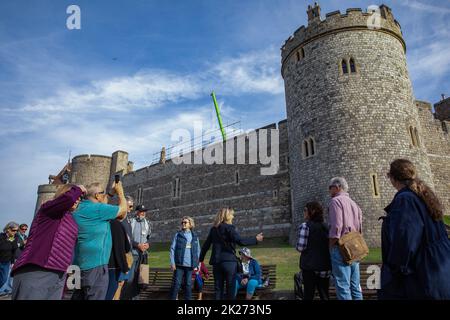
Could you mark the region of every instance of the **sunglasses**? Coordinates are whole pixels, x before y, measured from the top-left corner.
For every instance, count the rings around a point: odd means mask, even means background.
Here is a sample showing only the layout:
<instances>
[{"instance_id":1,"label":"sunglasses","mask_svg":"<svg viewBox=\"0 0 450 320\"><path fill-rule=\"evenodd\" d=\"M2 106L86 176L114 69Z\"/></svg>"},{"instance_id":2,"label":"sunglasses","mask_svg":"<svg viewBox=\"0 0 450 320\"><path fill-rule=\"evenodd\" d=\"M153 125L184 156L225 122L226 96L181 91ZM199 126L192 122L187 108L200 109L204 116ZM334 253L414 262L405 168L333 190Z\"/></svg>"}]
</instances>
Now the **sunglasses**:
<instances>
[{"instance_id":1,"label":"sunglasses","mask_svg":"<svg viewBox=\"0 0 450 320\"><path fill-rule=\"evenodd\" d=\"M19 230L23 231L27 231L26 227L25 229L23 228Z\"/></svg>"},{"instance_id":2,"label":"sunglasses","mask_svg":"<svg viewBox=\"0 0 450 320\"><path fill-rule=\"evenodd\" d=\"M332 185L330 187L329 185L329 190L331 190L333 188L337 186Z\"/></svg>"},{"instance_id":3,"label":"sunglasses","mask_svg":"<svg viewBox=\"0 0 450 320\"><path fill-rule=\"evenodd\" d=\"M13 232L18 232L18 229L9 229Z\"/></svg>"},{"instance_id":4,"label":"sunglasses","mask_svg":"<svg viewBox=\"0 0 450 320\"><path fill-rule=\"evenodd\" d=\"M182 224L188 224L190 222L188 221L182 221Z\"/></svg>"}]
</instances>

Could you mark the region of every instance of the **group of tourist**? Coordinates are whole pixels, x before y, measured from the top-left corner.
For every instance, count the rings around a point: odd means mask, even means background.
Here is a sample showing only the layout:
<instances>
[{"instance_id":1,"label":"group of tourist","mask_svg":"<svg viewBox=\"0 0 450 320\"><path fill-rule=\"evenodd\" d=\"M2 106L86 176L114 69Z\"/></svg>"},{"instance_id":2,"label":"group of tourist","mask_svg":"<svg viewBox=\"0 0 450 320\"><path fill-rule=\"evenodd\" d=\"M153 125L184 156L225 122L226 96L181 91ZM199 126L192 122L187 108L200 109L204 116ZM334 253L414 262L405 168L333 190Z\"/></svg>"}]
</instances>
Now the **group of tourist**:
<instances>
[{"instance_id":1,"label":"group of tourist","mask_svg":"<svg viewBox=\"0 0 450 320\"><path fill-rule=\"evenodd\" d=\"M98 182L87 186L68 184L62 185L53 198L40 207L32 223L28 238L26 224L8 223L0 235L0 293L12 293L13 300L57 300L63 298L68 267L72 264L79 266L81 273L81 288L74 291L71 299L98 300L124 300L135 299L139 293L140 265L147 264L151 224L146 218L147 208L141 204L136 206L133 217L134 203L132 197L125 197L121 182L114 182L108 194ZM385 208L386 214L382 219L382 261L380 299L450 299L450 279L447 274L450 269L450 243L443 222L443 209L434 192L418 178L414 165L409 160L399 159L392 162L387 177L397 192L391 203ZM264 240L262 233L246 238L241 237L233 224L234 212L233 208L221 208L202 246L196 232L194 218L187 216L182 217L179 230L175 234L169 250L170 265L173 275L170 299L178 299L179 290L184 287L184 299L192 299L192 283L202 299L203 282L210 276L204 262L206 253L212 248L209 263L213 269L215 300L235 299L240 289L244 289L246 299L252 299L256 289L263 286L262 268L246 246L255 245ZM360 284L359 260L348 262L340 249L340 239L352 232L362 234L362 210L350 197L346 180L337 176L329 182L328 224L324 222L324 210L318 201L308 202L303 211L304 222L299 226L296 249L301 253L300 260L305 300L313 300L317 288L321 300L328 300L330 277L334 280L337 298L341 300L362 300L363 296ZM117 205L107 204L108 198L117 195ZM242 246L237 257L236 248Z\"/></svg>"},{"instance_id":2,"label":"group of tourist","mask_svg":"<svg viewBox=\"0 0 450 320\"><path fill-rule=\"evenodd\" d=\"M12 300L58 300L63 298L68 267L75 263L81 270L81 288L74 291L71 299L96 300L126 300L135 298L139 292L138 280L140 265L146 258L151 228L144 216L147 210L143 205L136 206L136 217L131 217L134 206L132 197L125 198L121 182L112 184L112 193L107 193L98 182L86 187L81 185L65 184L59 187L53 199L46 202L40 207L33 221L28 238L24 235L28 226L9 223L5 228L4 233L0 235L1 242L0 253L2 264L1 281L8 274L13 278L11 296ZM116 195L118 199L118 205L107 204L108 198ZM14 236L20 228L21 235ZM8 268L12 266L10 273Z\"/></svg>"},{"instance_id":3,"label":"group of tourist","mask_svg":"<svg viewBox=\"0 0 450 320\"><path fill-rule=\"evenodd\" d=\"M2 233L0 233L0 296L9 295L12 291L12 279L10 275L11 268L18 257L21 253L27 241L27 236L28 224L18 224L14 222L9 222L4 228Z\"/></svg>"},{"instance_id":4,"label":"group of tourist","mask_svg":"<svg viewBox=\"0 0 450 320\"><path fill-rule=\"evenodd\" d=\"M450 278L448 274L450 267L450 242L443 221L443 208L437 197L430 187L418 178L414 164L405 159L397 159L390 164L390 169L386 176L397 192L392 201L385 209L386 215L380 218L383 220L381 233L382 251L381 288L378 292L378 299L450 299ZM328 300L329 277L333 276L338 300L359 300L363 299L360 283L359 261L347 263L340 249L339 239L350 232L362 233L362 212L358 205L349 197L347 181L339 176L330 181L329 188L331 199L328 206L328 226L324 222L323 207L317 202L307 203L304 209L304 222L300 225L298 233L297 250L301 252L300 267L302 274L305 300L313 300L317 288L321 300Z\"/></svg>"}]
</instances>

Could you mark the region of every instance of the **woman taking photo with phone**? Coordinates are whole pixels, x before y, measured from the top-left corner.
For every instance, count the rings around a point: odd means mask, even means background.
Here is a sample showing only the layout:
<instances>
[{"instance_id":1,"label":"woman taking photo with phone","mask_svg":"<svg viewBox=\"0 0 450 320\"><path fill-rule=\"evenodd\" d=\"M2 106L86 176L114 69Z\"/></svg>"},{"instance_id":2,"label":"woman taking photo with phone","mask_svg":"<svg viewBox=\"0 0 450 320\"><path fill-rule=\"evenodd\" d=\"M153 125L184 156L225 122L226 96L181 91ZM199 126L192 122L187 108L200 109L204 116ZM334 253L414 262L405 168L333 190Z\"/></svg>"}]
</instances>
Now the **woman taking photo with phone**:
<instances>
[{"instance_id":1,"label":"woman taking photo with phone","mask_svg":"<svg viewBox=\"0 0 450 320\"><path fill-rule=\"evenodd\" d=\"M67 269L72 262L75 245L77 240L78 230L77 224L72 216L73 211L77 208L82 196L87 190L81 185L64 184L60 187L52 200L48 201L41 206L33 221L27 243L23 252L14 265L12 272L13 280L12 300L61 300L65 283L65 277Z\"/></svg>"}]
</instances>

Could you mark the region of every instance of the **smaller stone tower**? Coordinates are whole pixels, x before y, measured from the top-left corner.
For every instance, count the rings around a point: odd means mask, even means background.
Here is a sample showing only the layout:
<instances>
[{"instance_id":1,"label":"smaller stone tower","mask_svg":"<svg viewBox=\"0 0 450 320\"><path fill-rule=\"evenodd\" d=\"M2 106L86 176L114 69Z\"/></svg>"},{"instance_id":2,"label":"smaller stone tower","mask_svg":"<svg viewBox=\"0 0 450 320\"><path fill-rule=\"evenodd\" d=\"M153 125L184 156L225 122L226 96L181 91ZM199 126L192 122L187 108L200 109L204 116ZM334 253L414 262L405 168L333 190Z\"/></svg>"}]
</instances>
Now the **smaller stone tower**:
<instances>
[{"instance_id":1,"label":"smaller stone tower","mask_svg":"<svg viewBox=\"0 0 450 320\"><path fill-rule=\"evenodd\" d=\"M443 94L443 99L439 102L435 104L434 103L435 112L435 116L438 120L445 121L450 121L450 97L445 98Z\"/></svg>"},{"instance_id":2,"label":"smaller stone tower","mask_svg":"<svg viewBox=\"0 0 450 320\"><path fill-rule=\"evenodd\" d=\"M55 184L43 184L45 185L40 185L38 186L37 197L35 212L36 213L42 204L47 201L53 198L59 185Z\"/></svg>"}]
</instances>

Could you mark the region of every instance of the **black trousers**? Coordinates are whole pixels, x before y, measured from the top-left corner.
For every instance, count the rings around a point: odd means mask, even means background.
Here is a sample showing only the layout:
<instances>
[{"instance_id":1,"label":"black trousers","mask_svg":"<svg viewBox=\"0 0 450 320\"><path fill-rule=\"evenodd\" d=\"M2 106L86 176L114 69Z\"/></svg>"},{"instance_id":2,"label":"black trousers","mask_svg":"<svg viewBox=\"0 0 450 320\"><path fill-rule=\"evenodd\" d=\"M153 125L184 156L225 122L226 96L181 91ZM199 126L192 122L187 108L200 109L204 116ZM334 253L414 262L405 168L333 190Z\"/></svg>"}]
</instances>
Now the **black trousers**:
<instances>
[{"instance_id":1,"label":"black trousers","mask_svg":"<svg viewBox=\"0 0 450 320\"><path fill-rule=\"evenodd\" d=\"M321 300L329 300L329 277L325 278L322 278L313 271L302 270L303 281L304 289L304 300L313 300L315 293L316 288L317 288Z\"/></svg>"},{"instance_id":2,"label":"black trousers","mask_svg":"<svg viewBox=\"0 0 450 320\"><path fill-rule=\"evenodd\" d=\"M235 261L229 262L223 262L213 265L213 269L215 292L215 300L223 300L225 296L227 300L234 300L235 284L235 278L237 271L237 262ZM224 282L226 286L226 291L224 291Z\"/></svg>"}]
</instances>

